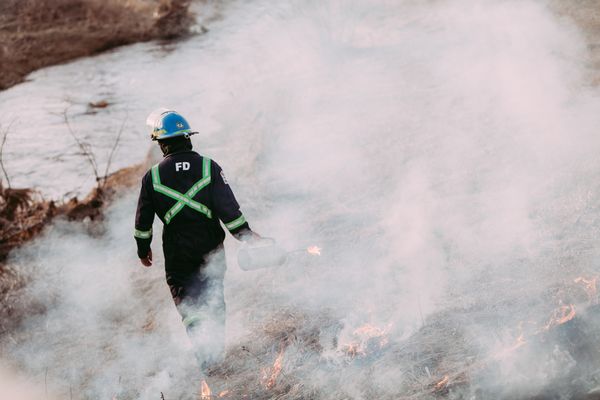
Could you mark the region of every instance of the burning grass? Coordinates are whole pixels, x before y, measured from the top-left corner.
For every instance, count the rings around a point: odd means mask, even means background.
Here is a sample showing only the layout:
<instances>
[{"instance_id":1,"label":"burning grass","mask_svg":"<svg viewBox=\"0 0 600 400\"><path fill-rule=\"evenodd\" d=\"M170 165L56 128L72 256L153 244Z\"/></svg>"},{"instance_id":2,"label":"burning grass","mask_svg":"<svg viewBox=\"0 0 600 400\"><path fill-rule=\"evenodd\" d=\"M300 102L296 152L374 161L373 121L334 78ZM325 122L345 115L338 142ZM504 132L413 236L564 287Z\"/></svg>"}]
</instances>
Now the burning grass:
<instances>
[{"instance_id":1,"label":"burning grass","mask_svg":"<svg viewBox=\"0 0 600 400\"><path fill-rule=\"evenodd\" d=\"M297 399L354 398L352 394L358 384L366 398L397 398L401 395L421 395L443 394L449 384L457 384L461 378L465 382L467 377L454 374L452 383L448 374L452 367L468 367L469 363L462 362L469 351L456 327L439 320L414 334L407 340L399 342L389 342L388 328L365 325L356 329L356 339L361 345L372 340L372 344L363 348L360 354L349 349L350 344L342 343L338 337L344 326L331 314L326 311L317 315L288 310L276 313L261 325L256 327L257 334L242 345L229 351L224 362L212 371L209 381L210 386L218 389L222 396L211 398L250 399ZM385 374L389 366L406 368L403 374L398 374L394 383L397 389L393 396L380 388L376 374ZM327 382L315 381L315 376L319 376ZM343 382L348 377L353 377L354 382Z\"/></svg>"},{"instance_id":2,"label":"burning grass","mask_svg":"<svg viewBox=\"0 0 600 400\"><path fill-rule=\"evenodd\" d=\"M186 34L193 19L188 12L189 0L131 0L127 1L111 0L5 0L0 3L0 55L3 61L0 65L0 91L22 81L27 74L39 68L67 61L79 57L88 56L121 45L161 38L172 38Z\"/></svg>"},{"instance_id":3,"label":"burning grass","mask_svg":"<svg viewBox=\"0 0 600 400\"><path fill-rule=\"evenodd\" d=\"M521 399L547 398L556 394L576 394L576 398L589 398L600 377L600 358L595 347L600 335L600 310L597 292L591 290L597 278L588 276L575 278L547 290L540 301L541 307L532 308L529 321L514 321L509 317L494 314L492 305L479 305L466 309L449 309L430 316L422 327L406 338L390 324L379 326L369 323L354 328L345 326L330 312L314 313L288 309L277 312L255 326L253 335L245 342L229 351L224 361L212 371L205 387L212 389L212 394L202 398L253 399L311 399L336 399L357 397L384 399L478 398ZM476 330L485 324L487 333L491 323L497 324L497 338L479 337ZM343 330L348 330L351 334L343 336ZM496 342L496 350L488 344Z\"/></svg>"}]
</instances>

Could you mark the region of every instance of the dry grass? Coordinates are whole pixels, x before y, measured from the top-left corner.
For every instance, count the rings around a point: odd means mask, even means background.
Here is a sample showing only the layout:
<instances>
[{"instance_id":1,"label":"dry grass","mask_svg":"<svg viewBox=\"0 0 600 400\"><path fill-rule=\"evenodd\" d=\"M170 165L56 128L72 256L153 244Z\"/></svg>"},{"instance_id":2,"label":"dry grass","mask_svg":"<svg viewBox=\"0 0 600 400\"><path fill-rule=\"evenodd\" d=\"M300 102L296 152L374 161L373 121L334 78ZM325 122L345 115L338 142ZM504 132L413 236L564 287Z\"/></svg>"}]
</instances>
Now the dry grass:
<instances>
[{"instance_id":1,"label":"dry grass","mask_svg":"<svg viewBox=\"0 0 600 400\"><path fill-rule=\"evenodd\" d=\"M96 187L84 200L73 199L63 204L57 204L52 201L46 201L36 192L30 189L19 189L7 188L0 186L0 267L12 249L17 247L37 236L52 219L61 215L71 220L101 220L105 208L121 188L130 187L137 183L138 178L143 172L142 164L122 169L108 176L104 185Z\"/></svg>"},{"instance_id":2,"label":"dry grass","mask_svg":"<svg viewBox=\"0 0 600 400\"><path fill-rule=\"evenodd\" d=\"M0 262L4 260L11 249L18 246L36 235L41 230L48 220L56 214L56 208L53 202L46 202L38 195L33 191L29 189L19 189L5 188L0 186Z\"/></svg>"},{"instance_id":3,"label":"dry grass","mask_svg":"<svg viewBox=\"0 0 600 400\"><path fill-rule=\"evenodd\" d=\"M35 303L23 293L27 283L27 279L13 267L8 266L5 262L11 250L19 247L41 234L46 226L56 218L61 217L71 220L84 221L82 220L98 221L102 219L105 209L118 194L123 192L123 188L131 187L137 184L148 163L144 163L131 167L122 169L108 176L103 185L96 188L83 200L74 199L62 204L44 200L40 194L30 189L21 189L5 188L0 183L0 336L9 335L17 327L24 317L44 311L45 305Z\"/></svg>"},{"instance_id":4,"label":"dry grass","mask_svg":"<svg viewBox=\"0 0 600 400\"><path fill-rule=\"evenodd\" d=\"M225 360L211 372L208 381L214 393L224 393L222 399L344 399L355 398L356 390L349 386L359 386L363 397L383 400L448 398L453 399L477 398L512 399L526 400L558 398L597 399L600 397L590 394L600 367L597 347L600 306L579 304L579 312L573 319L533 335L527 335L521 347L508 342L502 351L490 354L488 349L480 347L470 328L482 322L480 318L497 319L489 310L491 305L480 305L471 309L447 309L429 317L422 328L406 339L396 340L392 337L384 346L374 345L362 356L338 352L334 359L329 358L327 347L341 349L336 342L342 326L334 316L325 312L317 314L303 312L297 309L284 309L257 323L252 333L242 345L229 350ZM552 380L549 376L543 387L513 387L501 371L506 367L506 363L516 369L514 375L535 378L537 374L552 371L551 364L560 371ZM569 282L562 289L575 292L580 297L581 287ZM576 361L575 367L569 366L569 361L561 358L561 354L570 354ZM281 371L274 376L274 364L280 359ZM377 375L386 377L386 388L380 387L381 379Z\"/></svg>"},{"instance_id":5,"label":"dry grass","mask_svg":"<svg viewBox=\"0 0 600 400\"><path fill-rule=\"evenodd\" d=\"M17 189L5 188L0 185L0 335L12 331L17 325L25 314L24 310L32 311L34 307L30 304L25 304L27 301L26 297L21 295L21 290L27 285L24 277L15 270L2 264L11 250L37 235L54 215L56 210L53 203L44 201L33 191L29 189Z\"/></svg>"},{"instance_id":6,"label":"dry grass","mask_svg":"<svg viewBox=\"0 0 600 400\"><path fill-rule=\"evenodd\" d=\"M67 61L79 57L88 56L120 45L160 38L172 38L185 34L192 21L189 11L189 0L3 0L0 5L0 57L3 61L0 65L0 91L22 81L27 74L39 68Z\"/></svg>"}]
</instances>

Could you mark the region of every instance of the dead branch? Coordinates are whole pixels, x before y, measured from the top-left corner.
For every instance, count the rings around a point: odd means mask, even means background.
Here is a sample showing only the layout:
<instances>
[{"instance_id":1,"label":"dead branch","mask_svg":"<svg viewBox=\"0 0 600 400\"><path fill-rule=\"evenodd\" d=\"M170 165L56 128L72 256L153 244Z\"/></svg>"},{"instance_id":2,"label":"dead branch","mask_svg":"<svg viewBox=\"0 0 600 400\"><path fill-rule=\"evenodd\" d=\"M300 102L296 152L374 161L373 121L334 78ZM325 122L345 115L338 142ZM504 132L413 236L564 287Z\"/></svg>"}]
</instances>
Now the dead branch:
<instances>
[{"instance_id":1,"label":"dead branch","mask_svg":"<svg viewBox=\"0 0 600 400\"><path fill-rule=\"evenodd\" d=\"M63 114L64 120L71 135L81 151L81 152L92 168L97 184L98 189L103 189L109 176L109 171L112 164L113 158L119 145L124 129L126 123L128 119L128 115L127 113L118 131L109 154L103 176L101 176L98 171L98 165L96 159L96 155L92 149L91 145L82 141L77 135L70 124L67 113L68 109L64 109Z\"/></svg>"},{"instance_id":2,"label":"dead branch","mask_svg":"<svg viewBox=\"0 0 600 400\"><path fill-rule=\"evenodd\" d=\"M96 182L100 182L100 177L98 173L98 170L95 156L89 144L85 143L78 138L71 126L67 114L68 108L63 111L63 116L69 132L82 152L83 155L88 162L91 166L93 170Z\"/></svg>"},{"instance_id":3,"label":"dead branch","mask_svg":"<svg viewBox=\"0 0 600 400\"><path fill-rule=\"evenodd\" d=\"M8 188L10 189L11 187L10 179L5 167L3 160L3 152L6 141L11 127L14 122L14 120L4 129L2 129L2 125L0 123L0 130L2 137L2 139L0 145L0 168L1 168L7 183Z\"/></svg>"},{"instance_id":4,"label":"dead branch","mask_svg":"<svg viewBox=\"0 0 600 400\"><path fill-rule=\"evenodd\" d=\"M114 155L118 147L124 128L125 125L128 119L128 113L127 113L121 125L112 147L108 158L101 186L105 186L108 176L108 172L110 168L112 161Z\"/></svg>"}]
</instances>

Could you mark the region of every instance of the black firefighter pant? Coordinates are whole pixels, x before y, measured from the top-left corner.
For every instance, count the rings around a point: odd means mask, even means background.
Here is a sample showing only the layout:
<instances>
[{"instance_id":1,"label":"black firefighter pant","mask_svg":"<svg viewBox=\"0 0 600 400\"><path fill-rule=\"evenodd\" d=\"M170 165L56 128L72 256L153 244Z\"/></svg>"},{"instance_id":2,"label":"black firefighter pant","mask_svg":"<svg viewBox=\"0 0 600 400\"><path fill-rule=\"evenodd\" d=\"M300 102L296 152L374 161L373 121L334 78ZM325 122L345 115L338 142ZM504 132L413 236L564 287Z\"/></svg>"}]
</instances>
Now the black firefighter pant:
<instances>
[{"instance_id":1,"label":"black firefighter pant","mask_svg":"<svg viewBox=\"0 0 600 400\"><path fill-rule=\"evenodd\" d=\"M225 315L226 311L223 282L226 269L226 262L222 243L211 251L202 250L202 246L192 237L179 233L170 233L163 236L163 248L165 259L166 278L174 301L191 342L201 370L205 373L211 365L221 360L224 352L225 332Z\"/></svg>"}]
</instances>

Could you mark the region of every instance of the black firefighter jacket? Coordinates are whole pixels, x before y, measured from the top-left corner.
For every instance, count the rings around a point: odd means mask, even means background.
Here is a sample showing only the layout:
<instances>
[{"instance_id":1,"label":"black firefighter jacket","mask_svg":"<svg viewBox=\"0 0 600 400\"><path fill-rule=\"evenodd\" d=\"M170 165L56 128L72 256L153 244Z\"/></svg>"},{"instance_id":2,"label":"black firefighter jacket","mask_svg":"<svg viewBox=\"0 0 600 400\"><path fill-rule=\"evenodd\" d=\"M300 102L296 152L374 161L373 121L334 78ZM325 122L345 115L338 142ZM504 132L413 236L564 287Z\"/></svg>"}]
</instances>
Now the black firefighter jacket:
<instances>
[{"instance_id":1,"label":"black firefighter jacket","mask_svg":"<svg viewBox=\"0 0 600 400\"><path fill-rule=\"evenodd\" d=\"M221 245L225 237L225 233L221 227L219 221L237 238L251 232L231 189L227 182L220 166L215 162L193 151L184 151L170 154L146 173L142 180L136 215L134 236L137 243L138 255L141 259L147 256L152 238L152 226L155 213L164 224L163 235L163 246L167 265L169 260L170 252L179 252L184 256L192 252L198 255L207 254ZM176 237L180 247L164 245Z\"/></svg>"}]
</instances>

